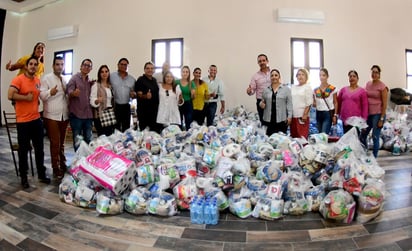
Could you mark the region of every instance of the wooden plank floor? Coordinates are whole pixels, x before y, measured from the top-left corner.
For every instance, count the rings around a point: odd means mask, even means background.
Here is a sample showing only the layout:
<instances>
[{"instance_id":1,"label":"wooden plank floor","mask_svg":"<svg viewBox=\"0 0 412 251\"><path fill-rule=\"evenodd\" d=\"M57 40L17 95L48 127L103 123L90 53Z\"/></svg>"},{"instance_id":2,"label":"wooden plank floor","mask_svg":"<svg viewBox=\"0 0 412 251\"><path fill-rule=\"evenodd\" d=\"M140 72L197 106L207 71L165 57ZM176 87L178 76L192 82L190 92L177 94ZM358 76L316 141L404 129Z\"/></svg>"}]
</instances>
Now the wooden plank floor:
<instances>
[{"instance_id":1,"label":"wooden plank floor","mask_svg":"<svg viewBox=\"0 0 412 251\"><path fill-rule=\"evenodd\" d=\"M4 127L0 129L0 250L182 250L337 250L412 250L412 156L409 152L396 157L382 152L377 162L386 170L385 180L387 196L383 212L374 220L365 224L353 223L349 225L336 224L323 220L318 213L309 213L299 217L288 216L276 221L265 221L252 218L240 219L228 213L222 213L219 224L215 226L190 224L189 212L182 212L175 217L136 216L125 213L117 216L100 217L94 211L71 206L58 201L58 183L54 182L49 185L40 184L35 177L29 177L31 188L23 191L15 173ZM48 138L45 138L45 151L46 165L50 166ZM69 157L73 155L72 145L67 145L67 153Z\"/></svg>"}]
</instances>

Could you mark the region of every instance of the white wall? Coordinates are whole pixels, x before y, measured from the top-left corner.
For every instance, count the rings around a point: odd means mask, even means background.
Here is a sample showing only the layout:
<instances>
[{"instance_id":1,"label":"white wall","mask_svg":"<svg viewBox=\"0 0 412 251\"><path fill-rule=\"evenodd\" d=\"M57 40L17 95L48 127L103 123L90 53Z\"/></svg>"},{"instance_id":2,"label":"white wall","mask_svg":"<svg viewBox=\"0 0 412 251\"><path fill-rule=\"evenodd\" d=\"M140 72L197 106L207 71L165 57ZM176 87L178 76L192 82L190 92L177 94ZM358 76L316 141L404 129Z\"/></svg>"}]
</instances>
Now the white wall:
<instances>
[{"instance_id":1,"label":"white wall","mask_svg":"<svg viewBox=\"0 0 412 251\"><path fill-rule=\"evenodd\" d=\"M410 11L412 7L412 1L400 0L347 0L343 1L317 0L308 1L290 0L211 0L207 1L185 0L153 0L149 1L133 0L112 1L108 0L64 0L19 16L7 12L4 36L2 61L4 65L10 59L15 62L19 56L31 53L34 44L38 41L44 41L46 45L46 72L50 72L53 52L58 50L73 49L75 54L74 70L78 70L82 59L91 58L94 63L94 70L90 73L95 79L97 67L102 64L108 64L112 71L116 70L117 59L127 57L131 63L129 72L136 77L143 73L143 64L151 59L151 39L184 37L184 63L192 67L202 67L203 75L207 74L207 66L213 63L218 66L218 74L226 83L226 99L228 108L242 104L255 111L254 98L246 95L245 90L253 73L259 69L255 57L260 53L268 54L271 68L277 68L281 71L284 82L290 82L290 37L318 38L323 39L325 66L329 69L331 82L339 87L347 84L347 71L355 68L360 75L361 86L369 79L369 70L372 63L382 66L382 80L392 87L406 87L405 47L412 49L412 36L408 27L412 22ZM276 23L274 13L278 7L291 8L314 9L324 11L326 15L326 22L322 25ZM51 41L46 41L47 29L74 24L79 25L78 37ZM7 88L16 72L6 72L1 66L1 101L2 109L12 109L7 99Z\"/></svg>"}]
</instances>

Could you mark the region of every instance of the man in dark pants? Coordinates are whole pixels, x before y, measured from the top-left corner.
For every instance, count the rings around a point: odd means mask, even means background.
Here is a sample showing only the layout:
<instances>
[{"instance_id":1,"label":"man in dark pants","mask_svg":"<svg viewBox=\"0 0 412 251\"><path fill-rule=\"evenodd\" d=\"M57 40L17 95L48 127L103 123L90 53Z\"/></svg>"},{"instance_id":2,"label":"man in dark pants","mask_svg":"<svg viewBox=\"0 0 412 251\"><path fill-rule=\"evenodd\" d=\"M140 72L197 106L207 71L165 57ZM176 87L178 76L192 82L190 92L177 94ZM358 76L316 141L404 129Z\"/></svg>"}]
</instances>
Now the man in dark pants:
<instances>
[{"instance_id":1,"label":"man in dark pants","mask_svg":"<svg viewBox=\"0 0 412 251\"><path fill-rule=\"evenodd\" d=\"M225 104L223 90L223 81L220 79L216 77L217 73L217 66L215 65L210 65L209 70L209 75L203 79L208 85L209 94L210 98L209 100L205 101L205 107L204 109L206 117L207 122L207 126L210 126L214 124L214 119L216 114L218 101L220 100L221 103L220 114L223 114L225 109Z\"/></svg>"},{"instance_id":2,"label":"man in dark pants","mask_svg":"<svg viewBox=\"0 0 412 251\"><path fill-rule=\"evenodd\" d=\"M128 68L129 62L127 58L121 58L118 62L118 71L111 73L110 77L110 81L112 85L115 104L114 109L117 122L116 129L122 132L130 128L131 111L129 102L131 98L136 98L136 95L134 91L134 87L136 79L128 73Z\"/></svg>"},{"instance_id":3,"label":"man in dark pants","mask_svg":"<svg viewBox=\"0 0 412 251\"><path fill-rule=\"evenodd\" d=\"M259 107L260 102L262 99L262 94L264 89L268 87L271 83L270 78L270 69L268 65L269 61L266 55L264 54L260 54L257 58L257 62L259 66L260 70L253 75L251 79L250 83L247 89L246 88L246 92L249 96L255 94L256 92L256 105L259 117L260 120L262 124L264 123L263 118L263 109Z\"/></svg>"},{"instance_id":4,"label":"man in dark pants","mask_svg":"<svg viewBox=\"0 0 412 251\"><path fill-rule=\"evenodd\" d=\"M156 80L153 76L154 72L154 66L152 62L147 62L144 66L144 74L137 79L134 89L137 95L138 106L137 107L137 114L139 122L139 126L140 130L144 130L147 126L151 131L153 131L160 133L161 127L156 121L159 103L159 87Z\"/></svg>"},{"instance_id":5,"label":"man in dark pants","mask_svg":"<svg viewBox=\"0 0 412 251\"><path fill-rule=\"evenodd\" d=\"M30 149L30 141L32 142L35 154L36 164L39 182L49 184L51 179L46 176L46 169L44 165L44 146L43 139L44 135L43 126L38 110L40 89L40 80L35 76L38 66L38 59L34 57L30 57L25 63L26 71L13 79L8 91L8 100L15 101L15 105L19 151L18 149L19 163L19 171L23 188L30 188L27 177L28 165L28 153Z\"/></svg>"}]
</instances>

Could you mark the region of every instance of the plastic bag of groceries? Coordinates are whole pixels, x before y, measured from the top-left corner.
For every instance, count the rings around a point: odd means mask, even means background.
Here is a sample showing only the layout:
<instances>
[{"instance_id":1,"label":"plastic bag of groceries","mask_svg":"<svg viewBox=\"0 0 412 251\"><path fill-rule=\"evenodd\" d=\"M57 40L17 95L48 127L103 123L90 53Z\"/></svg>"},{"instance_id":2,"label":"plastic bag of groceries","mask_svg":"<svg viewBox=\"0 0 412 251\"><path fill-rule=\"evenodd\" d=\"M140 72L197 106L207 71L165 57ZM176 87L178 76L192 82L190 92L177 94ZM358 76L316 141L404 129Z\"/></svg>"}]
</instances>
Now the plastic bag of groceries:
<instances>
[{"instance_id":1,"label":"plastic bag of groceries","mask_svg":"<svg viewBox=\"0 0 412 251\"><path fill-rule=\"evenodd\" d=\"M320 212L325 219L335 220L344 223L351 223L353 219L355 212L356 208L356 204L353 198L349 193L345 191L340 189L341 190L334 190L328 193L322 201L320 207Z\"/></svg>"},{"instance_id":2,"label":"plastic bag of groceries","mask_svg":"<svg viewBox=\"0 0 412 251\"><path fill-rule=\"evenodd\" d=\"M148 201L151 195L149 191L146 187L140 186L134 189L129 193L125 199L124 208L126 211L132 214L138 215L145 214L148 212Z\"/></svg>"},{"instance_id":3,"label":"plastic bag of groceries","mask_svg":"<svg viewBox=\"0 0 412 251\"><path fill-rule=\"evenodd\" d=\"M293 192L288 191L288 201L285 202L284 207L284 212L285 214L294 215L302 215L306 213L308 211L310 211L309 207L308 202L305 197L303 189L299 189L301 190L296 190Z\"/></svg>"},{"instance_id":4,"label":"plastic bag of groceries","mask_svg":"<svg viewBox=\"0 0 412 251\"><path fill-rule=\"evenodd\" d=\"M179 209L189 209L190 207L190 202L194 196L198 194L198 190L196 185L196 181L194 177L186 177L185 179L181 181L174 187L173 188L173 193L175 197L177 200L177 205Z\"/></svg>"},{"instance_id":5,"label":"plastic bag of groceries","mask_svg":"<svg viewBox=\"0 0 412 251\"><path fill-rule=\"evenodd\" d=\"M170 138L182 132L179 126L175 125L170 125L168 126L162 130L161 135L164 138Z\"/></svg>"},{"instance_id":6,"label":"plastic bag of groceries","mask_svg":"<svg viewBox=\"0 0 412 251\"><path fill-rule=\"evenodd\" d=\"M268 143L270 143L273 147L274 148L284 150L289 149L289 145L291 142L291 138L288 136L282 133L273 133L268 139Z\"/></svg>"},{"instance_id":7,"label":"plastic bag of groceries","mask_svg":"<svg viewBox=\"0 0 412 251\"><path fill-rule=\"evenodd\" d=\"M333 146L333 151L330 153L335 156L335 159L338 159L349 152L352 152L356 157L360 157L362 155L366 155L366 152L362 144L359 139L357 130L354 127L351 129L340 138Z\"/></svg>"},{"instance_id":8,"label":"plastic bag of groceries","mask_svg":"<svg viewBox=\"0 0 412 251\"><path fill-rule=\"evenodd\" d=\"M278 199L275 200L267 198L260 198L257 202L257 203L253 210L252 215L252 216L256 218L260 218L266 220L271 220L278 219L282 217L283 217L284 203L283 199L278 200Z\"/></svg>"},{"instance_id":9,"label":"plastic bag of groceries","mask_svg":"<svg viewBox=\"0 0 412 251\"><path fill-rule=\"evenodd\" d=\"M256 179L256 177L255 176L251 176L248 180L246 184L247 188L252 192L250 198L252 205L256 205L256 204L260 197L261 198L266 196L268 187L266 183L262 180Z\"/></svg>"},{"instance_id":10,"label":"plastic bag of groceries","mask_svg":"<svg viewBox=\"0 0 412 251\"><path fill-rule=\"evenodd\" d=\"M267 183L275 182L276 181L280 179L282 175L281 167L283 166L283 161L275 160L268 160L264 165L257 168L256 177L258 179L263 180Z\"/></svg>"},{"instance_id":11,"label":"plastic bag of groceries","mask_svg":"<svg viewBox=\"0 0 412 251\"><path fill-rule=\"evenodd\" d=\"M195 177L197 176L196 163L195 158L194 158L191 156L189 156L184 153L182 153L179 159L178 158L174 164L175 168L177 169L181 179L183 179L187 177Z\"/></svg>"},{"instance_id":12,"label":"plastic bag of groceries","mask_svg":"<svg viewBox=\"0 0 412 251\"><path fill-rule=\"evenodd\" d=\"M77 206L87 208L96 208L96 193L101 190L103 189L93 177L87 174L84 174L81 178L76 189L74 201Z\"/></svg>"},{"instance_id":13,"label":"plastic bag of groceries","mask_svg":"<svg viewBox=\"0 0 412 251\"><path fill-rule=\"evenodd\" d=\"M61 201L66 203L75 205L75 201L74 201L76 189L77 189L77 181L71 176L69 175L65 175L59 186L59 197Z\"/></svg>"},{"instance_id":14,"label":"plastic bag of groceries","mask_svg":"<svg viewBox=\"0 0 412 251\"><path fill-rule=\"evenodd\" d=\"M231 213L240 218L245 218L249 217L252 213L252 207L251 202L249 199L245 198L238 198L240 199L229 200L229 209Z\"/></svg>"},{"instance_id":15,"label":"plastic bag of groceries","mask_svg":"<svg viewBox=\"0 0 412 251\"><path fill-rule=\"evenodd\" d=\"M155 182L155 171L153 165L146 164L144 165L139 166L136 168L137 172L135 176L135 183L138 185L146 185Z\"/></svg>"},{"instance_id":16,"label":"plastic bag of groceries","mask_svg":"<svg viewBox=\"0 0 412 251\"><path fill-rule=\"evenodd\" d=\"M368 127L367 123L366 122L362 117L354 116L353 117L349 117L346 121L346 124L360 129L364 129Z\"/></svg>"},{"instance_id":17,"label":"plastic bag of groceries","mask_svg":"<svg viewBox=\"0 0 412 251\"><path fill-rule=\"evenodd\" d=\"M315 212L318 212L319 210L320 205L322 201L325 196L325 187L322 183L321 185L318 185L304 192L306 199L308 203L308 210Z\"/></svg>"},{"instance_id":18,"label":"plastic bag of groceries","mask_svg":"<svg viewBox=\"0 0 412 251\"><path fill-rule=\"evenodd\" d=\"M362 190L359 196L357 208L358 211L356 221L363 223L367 222L373 219L378 215L379 215L382 210L384 202L384 190L385 192L384 184L381 180L371 179L367 179L365 187Z\"/></svg>"},{"instance_id":19,"label":"plastic bag of groceries","mask_svg":"<svg viewBox=\"0 0 412 251\"><path fill-rule=\"evenodd\" d=\"M171 194L163 191L159 191L161 192L154 194L153 193L148 202L148 213L153 214L161 216L173 216L178 212L177 209L176 201L175 197Z\"/></svg>"},{"instance_id":20,"label":"plastic bag of groceries","mask_svg":"<svg viewBox=\"0 0 412 251\"><path fill-rule=\"evenodd\" d=\"M102 135L97 138L91 141L89 144L90 149L92 152L96 150L96 148L102 146L107 149L110 150L114 149L113 148L113 142L110 141L109 137L105 136L107 135Z\"/></svg>"},{"instance_id":21,"label":"plastic bag of groceries","mask_svg":"<svg viewBox=\"0 0 412 251\"><path fill-rule=\"evenodd\" d=\"M251 202L249 198L251 194L251 191L245 186L241 188L243 189L231 191L229 194L229 209L232 214L241 218L246 218L250 216L252 212L252 206Z\"/></svg>"},{"instance_id":22,"label":"plastic bag of groceries","mask_svg":"<svg viewBox=\"0 0 412 251\"><path fill-rule=\"evenodd\" d=\"M123 213L124 205L124 201L121 197L114 195L111 191L107 190L102 190L97 193L96 197L96 210L99 214L110 215L114 215Z\"/></svg>"},{"instance_id":23,"label":"plastic bag of groceries","mask_svg":"<svg viewBox=\"0 0 412 251\"><path fill-rule=\"evenodd\" d=\"M213 187L213 188L207 190L206 194L205 192L205 197L216 198L217 200L217 206L220 212L221 211L222 211L229 207L229 201L227 197L223 191L221 189Z\"/></svg>"},{"instance_id":24,"label":"plastic bag of groceries","mask_svg":"<svg viewBox=\"0 0 412 251\"><path fill-rule=\"evenodd\" d=\"M159 176L159 182L158 180L159 185L162 190L165 190L169 188L173 188L180 180L180 176L178 171L174 165L175 164L162 164L157 167L157 169Z\"/></svg>"}]
</instances>

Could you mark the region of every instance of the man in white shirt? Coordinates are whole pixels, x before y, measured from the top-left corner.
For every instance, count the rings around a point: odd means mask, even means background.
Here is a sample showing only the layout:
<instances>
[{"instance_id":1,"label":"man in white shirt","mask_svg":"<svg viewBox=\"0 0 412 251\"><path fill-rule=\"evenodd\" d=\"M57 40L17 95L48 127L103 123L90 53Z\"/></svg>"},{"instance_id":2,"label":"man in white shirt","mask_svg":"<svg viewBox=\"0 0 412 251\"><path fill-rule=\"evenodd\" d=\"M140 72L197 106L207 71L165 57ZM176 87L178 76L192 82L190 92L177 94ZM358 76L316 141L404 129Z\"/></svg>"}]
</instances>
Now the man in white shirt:
<instances>
[{"instance_id":1,"label":"man in white shirt","mask_svg":"<svg viewBox=\"0 0 412 251\"><path fill-rule=\"evenodd\" d=\"M67 127L69 122L68 113L68 101L65 93L66 83L62 76L64 65L64 59L61 57L56 57L53 61L53 72L45 75L41 80L40 95L44 105L44 113L43 111L44 122L50 142L50 152L53 171L53 175L55 178L62 179L67 168L64 150L64 145Z\"/></svg>"},{"instance_id":2,"label":"man in white shirt","mask_svg":"<svg viewBox=\"0 0 412 251\"><path fill-rule=\"evenodd\" d=\"M217 72L217 66L212 64L209 68L209 75L203 79L208 85L209 94L210 98L205 102L205 107L204 109L206 117L207 122L207 126L210 126L214 124L214 119L216 114L217 108L217 102L220 100L221 103L220 114L223 114L225 110L225 104L223 90L223 80L216 78Z\"/></svg>"}]
</instances>

